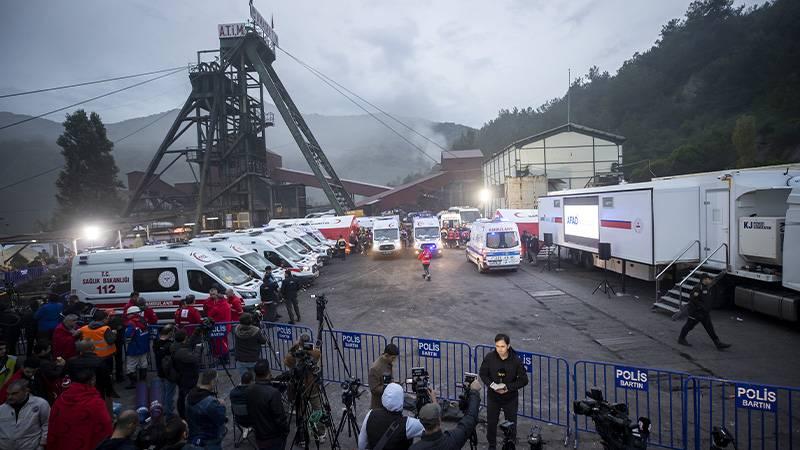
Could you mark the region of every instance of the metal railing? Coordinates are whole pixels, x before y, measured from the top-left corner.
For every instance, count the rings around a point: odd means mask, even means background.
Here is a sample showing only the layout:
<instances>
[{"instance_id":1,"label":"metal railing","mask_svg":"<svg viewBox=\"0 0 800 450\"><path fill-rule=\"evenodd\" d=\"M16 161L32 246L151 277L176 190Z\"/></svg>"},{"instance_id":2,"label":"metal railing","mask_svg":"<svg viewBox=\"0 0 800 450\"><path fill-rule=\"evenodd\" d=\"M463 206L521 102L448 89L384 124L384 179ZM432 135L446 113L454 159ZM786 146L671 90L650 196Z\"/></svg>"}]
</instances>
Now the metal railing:
<instances>
[{"instance_id":1,"label":"metal railing","mask_svg":"<svg viewBox=\"0 0 800 450\"><path fill-rule=\"evenodd\" d=\"M723 243L716 248L713 252L708 255L684 277L678 285L679 293L678 291L679 303L682 307L683 304L683 285L702 267L721 249L725 246L725 270L727 270L729 263L729 258L728 243Z\"/></svg>"},{"instance_id":2,"label":"metal railing","mask_svg":"<svg viewBox=\"0 0 800 450\"><path fill-rule=\"evenodd\" d=\"M698 251L698 259L700 258L701 248L701 244L699 238L693 241L665 267L660 273L656 275L655 280L655 285L656 293L655 298L657 302L661 295L660 288L660 280L669 269L681 258L696 244Z\"/></svg>"}]
</instances>

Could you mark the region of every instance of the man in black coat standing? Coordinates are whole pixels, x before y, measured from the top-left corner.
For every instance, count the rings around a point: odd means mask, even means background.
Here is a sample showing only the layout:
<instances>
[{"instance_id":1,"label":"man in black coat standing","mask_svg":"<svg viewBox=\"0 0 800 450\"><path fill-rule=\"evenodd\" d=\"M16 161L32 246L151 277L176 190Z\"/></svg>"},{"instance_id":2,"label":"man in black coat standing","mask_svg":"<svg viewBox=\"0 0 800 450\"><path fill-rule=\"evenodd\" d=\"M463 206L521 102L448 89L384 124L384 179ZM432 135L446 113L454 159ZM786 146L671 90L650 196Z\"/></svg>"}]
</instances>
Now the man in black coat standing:
<instances>
[{"instance_id":1,"label":"man in black coat standing","mask_svg":"<svg viewBox=\"0 0 800 450\"><path fill-rule=\"evenodd\" d=\"M297 296L300 289L300 284L292 275L292 271L287 269L285 272L285 277L282 283L281 292L289 317L289 324L293 324L301 320Z\"/></svg>"},{"instance_id":2,"label":"man in black coat standing","mask_svg":"<svg viewBox=\"0 0 800 450\"><path fill-rule=\"evenodd\" d=\"M500 412L502 409L505 420L516 423L516 417L518 409L518 390L526 386L529 382L526 370L516 353L510 346L510 339L508 335L500 333L495 336L495 350L485 356L480 367L479 375L484 384L488 387L487 402L487 439L490 450L494 450L496 446L496 435ZM516 426L513 433L516 438Z\"/></svg>"},{"instance_id":3,"label":"man in black coat standing","mask_svg":"<svg viewBox=\"0 0 800 450\"><path fill-rule=\"evenodd\" d=\"M254 367L256 381L247 390L247 404L248 416L253 422L258 448L264 450L283 450L286 445L286 440L289 433L289 421L281 400L281 393L271 385L269 364L264 360L259 360Z\"/></svg>"}]
</instances>

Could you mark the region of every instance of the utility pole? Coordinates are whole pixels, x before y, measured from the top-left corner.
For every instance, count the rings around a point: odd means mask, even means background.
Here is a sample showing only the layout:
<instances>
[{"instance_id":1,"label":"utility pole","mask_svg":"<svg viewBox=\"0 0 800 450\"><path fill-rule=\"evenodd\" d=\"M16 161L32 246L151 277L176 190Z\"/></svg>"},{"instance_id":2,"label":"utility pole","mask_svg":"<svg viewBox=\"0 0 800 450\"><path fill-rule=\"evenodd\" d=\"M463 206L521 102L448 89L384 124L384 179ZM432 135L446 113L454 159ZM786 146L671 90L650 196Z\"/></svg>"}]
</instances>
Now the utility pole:
<instances>
[{"instance_id":1,"label":"utility pole","mask_svg":"<svg viewBox=\"0 0 800 450\"><path fill-rule=\"evenodd\" d=\"M568 81L567 102L567 123L571 123L571 110L570 112L571 106L571 68L568 68Z\"/></svg>"}]
</instances>

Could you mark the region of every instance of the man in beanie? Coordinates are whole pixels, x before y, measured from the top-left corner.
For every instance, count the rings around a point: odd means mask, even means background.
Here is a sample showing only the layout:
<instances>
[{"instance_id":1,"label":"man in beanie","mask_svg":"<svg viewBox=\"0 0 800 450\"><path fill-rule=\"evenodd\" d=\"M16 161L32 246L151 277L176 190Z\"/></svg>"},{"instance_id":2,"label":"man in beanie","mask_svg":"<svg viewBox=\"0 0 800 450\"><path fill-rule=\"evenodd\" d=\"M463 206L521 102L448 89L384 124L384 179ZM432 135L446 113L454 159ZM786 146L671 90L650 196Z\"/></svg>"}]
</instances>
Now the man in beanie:
<instances>
[{"instance_id":1,"label":"man in beanie","mask_svg":"<svg viewBox=\"0 0 800 450\"><path fill-rule=\"evenodd\" d=\"M368 411L362 424L358 439L358 450L375 449L380 442L384 441L383 450L404 450L410 447L414 438L421 436L424 430L422 423L416 418L403 416L403 408L404 392L402 386L396 383L389 383L385 388L381 397L382 407ZM430 398L435 399L435 392L429 391Z\"/></svg>"},{"instance_id":2,"label":"man in beanie","mask_svg":"<svg viewBox=\"0 0 800 450\"><path fill-rule=\"evenodd\" d=\"M393 364L399 354L399 350L396 344L389 343L377 360L373 363L368 372L368 384L371 396L371 400L370 409L379 409L381 406L382 395L385 387L383 380L384 375L392 376Z\"/></svg>"},{"instance_id":3,"label":"man in beanie","mask_svg":"<svg viewBox=\"0 0 800 450\"><path fill-rule=\"evenodd\" d=\"M441 409L437 403L429 403L422 407L419 413L419 419L425 429L421 439L410 447L413 450L435 449L439 450L456 449L461 449L474 431L477 423L480 403L480 392L482 388L481 382L476 379L470 384L469 389L468 407L463 417L453 429L443 432L441 428Z\"/></svg>"}]
</instances>

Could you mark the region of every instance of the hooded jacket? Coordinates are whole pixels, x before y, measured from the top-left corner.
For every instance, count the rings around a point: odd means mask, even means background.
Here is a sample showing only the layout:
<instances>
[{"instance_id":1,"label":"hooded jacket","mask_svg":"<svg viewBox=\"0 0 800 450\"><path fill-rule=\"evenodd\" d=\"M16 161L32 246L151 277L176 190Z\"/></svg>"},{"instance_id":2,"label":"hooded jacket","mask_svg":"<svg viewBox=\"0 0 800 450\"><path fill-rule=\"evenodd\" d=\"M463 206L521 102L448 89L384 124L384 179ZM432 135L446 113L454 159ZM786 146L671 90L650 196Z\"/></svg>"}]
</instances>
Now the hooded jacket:
<instances>
[{"instance_id":1,"label":"hooded jacket","mask_svg":"<svg viewBox=\"0 0 800 450\"><path fill-rule=\"evenodd\" d=\"M112 422L105 403L94 386L73 382L56 401L51 410L48 427L47 450L94 450L100 442L112 434Z\"/></svg>"},{"instance_id":2,"label":"hooded jacket","mask_svg":"<svg viewBox=\"0 0 800 450\"><path fill-rule=\"evenodd\" d=\"M208 390L197 387L188 393L186 400L186 412L189 435L189 441L194 443L198 441L203 442L216 440L220 440L224 437L226 430L225 425L227 421L225 407L217 398L215 394Z\"/></svg>"},{"instance_id":3,"label":"hooded jacket","mask_svg":"<svg viewBox=\"0 0 800 450\"><path fill-rule=\"evenodd\" d=\"M125 339L127 343L126 350L126 355L135 356L143 355L148 353L150 349L150 341L151 337L147 325L142 322L142 317L136 316L128 320L125 330Z\"/></svg>"},{"instance_id":4,"label":"hooded jacket","mask_svg":"<svg viewBox=\"0 0 800 450\"><path fill-rule=\"evenodd\" d=\"M492 389L487 389L488 393L487 399L502 400L517 398L517 391L527 385L529 381L527 373L518 356L513 348L509 347L508 356L505 360L501 359L496 350L486 354L481 364L479 374L483 383L488 387L493 383L504 383L509 391L501 395Z\"/></svg>"},{"instance_id":5,"label":"hooded jacket","mask_svg":"<svg viewBox=\"0 0 800 450\"><path fill-rule=\"evenodd\" d=\"M266 339L259 327L251 325L244 325L240 324L234 331L235 343L235 354L237 362L256 362L260 357L261 346L266 343Z\"/></svg>"},{"instance_id":6,"label":"hooded jacket","mask_svg":"<svg viewBox=\"0 0 800 450\"><path fill-rule=\"evenodd\" d=\"M475 391L470 391L467 410L462 418L455 427L447 431L440 430L429 434L423 434L421 438L411 446L411 450L457 450L462 448L465 444L477 425L480 402L480 395Z\"/></svg>"},{"instance_id":7,"label":"hooded jacket","mask_svg":"<svg viewBox=\"0 0 800 450\"><path fill-rule=\"evenodd\" d=\"M38 309L34 315L34 318L37 322L39 332L54 330L60 321L61 313L63 309L63 305L61 303L54 301L49 301Z\"/></svg>"},{"instance_id":8,"label":"hooded jacket","mask_svg":"<svg viewBox=\"0 0 800 450\"><path fill-rule=\"evenodd\" d=\"M17 415L15 409L7 403L0 405L0 450L37 450L46 444L48 432L48 419L50 412L50 407L46 400L30 394L28 399Z\"/></svg>"},{"instance_id":9,"label":"hooded jacket","mask_svg":"<svg viewBox=\"0 0 800 450\"><path fill-rule=\"evenodd\" d=\"M405 422L404 433L399 428L391 437L384 448L388 450L409 448L414 438L421 436L424 431L424 427L418 419L411 417L403 417L402 412L404 400L403 388L398 383L391 383L385 388L381 397L382 407L368 411L362 424L358 439L358 450L364 450L375 446L391 423L399 419Z\"/></svg>"},{"instance_id":10,"label":"hooded jacket","mask_svg":"<svg viewBox=\"0 0 800 450\"><path fill-rule=\"evenodd\" d=\"M200 355L194 351L195 345L201 342L201 336L198 334L194 334L185 343L174 343L170 349L173 367L178 374L177 383L180 388L184 390L192 389L197 383L199 377L200 365Z\"/></svg>"},{"instance_id":11,"label":"hooded jacket","mask_svg":"<svg viewBox=\"0 0 800 450\"><path fill-rule=\"evenodd\" d=\"M258 380L247 389L248 396L247 401L248 416L253 422L257 440L265 440L287 436L290 428L288 418L282 404L280 392L276 389L267 381Z\"/></svg>"}]
</instances>

